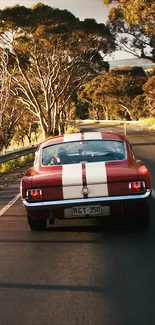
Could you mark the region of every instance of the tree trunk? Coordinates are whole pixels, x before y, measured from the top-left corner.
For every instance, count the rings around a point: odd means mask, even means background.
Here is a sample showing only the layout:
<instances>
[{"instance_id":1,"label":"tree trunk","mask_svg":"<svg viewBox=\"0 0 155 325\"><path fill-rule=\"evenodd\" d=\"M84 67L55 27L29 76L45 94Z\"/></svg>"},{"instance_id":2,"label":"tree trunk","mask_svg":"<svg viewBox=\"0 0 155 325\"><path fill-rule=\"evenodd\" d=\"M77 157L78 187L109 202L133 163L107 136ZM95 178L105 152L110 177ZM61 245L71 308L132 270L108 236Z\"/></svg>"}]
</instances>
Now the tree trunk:
<instances>
[{"instance_id":1,"label":"tree trunk","mask_svg":"<svg viewBox=\"0 0 155 325\"><path fill-rule=\"evenodd\" d=\"M108 120L109 120L109 112L107 108L105 110L105 119Z\"/></svg>"},{"instance_id":2,"label":"tree trunk","mask_svg":"<svg viewBox=\"0 0 155 325\"><path fill-rule=\"evenodd\" d=\"M27 135L28 140L30 145L31 145L31 135Z\"/></svg>"},{"instance_id":3,"label":"tree trunk","mask_svg":"<svg viewBox=\"0 0 155 325\"><path fill-rule=\"evenodd\" d=\"M45 140L48 136L48 131L44 129L42 125L41 124L42 134L42 139Z\"/></svg>"},{"instance_id":4,"label":"tree trunk","mask_svg":"<svg viewBox=\"0 0 155 325\"><path fill-rule=\"evenodd\" d=\"M53 135L59 135L59 114L60 116L58 108L58 103L55 103L54 113L54 117L53 130Z\"/></svg>"},{"instance_id":5,"label":"tree trunk","mask_svg":"<svg viewBox=\"0 0 155 325\"><path fill-rule=\"evenodd\" d=\"M97 116L97 120L99 120L100 119L99 115L99 111L97 110L96 112Z\"/></svg>"},{"instance_id":6,"label":"tree trunk","mask_svg":"<svg viewBox=\"0 0 155 325\"><path fill-rule=\"evenodd\" d=\"M59 134L62 135L65 133L65 128L64 124L60 123L59 126Z\"/></svg>"},{"instance_id":7,"label":"tree trunk","mask_svg":"<svg viewBox=\"0 0 155 325\"><path fill-rule=\"evenodd\" d=\"M130 110L125 106L121 104L119 104L123 109L124 107L125 112L124 116L128 118L126 119L132 120L132 118Z\"/></svg>"},{"instance_id":8,"label":"tree trunk","mask_svg":"<svg viewBox=\"0 0 155 325\"><path fill-rule=\"evenodd\" d=\"M59 135L59 125L58 120L59 122L59 117L57 113L54 117L53 133L54 136Z\"/></svg>"}]
</instances>

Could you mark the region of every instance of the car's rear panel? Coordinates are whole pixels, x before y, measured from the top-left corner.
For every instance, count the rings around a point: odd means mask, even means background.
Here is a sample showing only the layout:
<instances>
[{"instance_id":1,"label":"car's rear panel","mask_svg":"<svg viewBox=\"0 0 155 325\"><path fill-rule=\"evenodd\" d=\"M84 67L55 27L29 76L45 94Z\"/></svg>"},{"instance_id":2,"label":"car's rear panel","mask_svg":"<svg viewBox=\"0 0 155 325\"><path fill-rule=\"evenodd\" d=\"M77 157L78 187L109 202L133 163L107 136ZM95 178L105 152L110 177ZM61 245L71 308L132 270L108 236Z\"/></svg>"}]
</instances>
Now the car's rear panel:
<instances>
[{"instance_id":1,"label":"car's rear panel","mask_svg":"<svg viewBox=\"0 0 155 325\"><path fill-rule=\"evenodd\" d=\"M42 201L46 202L51 201L64 200L64 207L65 205L65 200L83 199L84 197L86 204L88 198L94 198L103 197L103 202L88 204L96 207L101 206L100 212L95 214L95 216L101 215L120 214L124 213L124 208L122 208L122 204L115 203L117 204L104 203L104 197L129 195L129 183L133 181L137 181L139 176L136 166L130 166L124 162L120 163L116 162L98 162L100 163L78 164L49 167L49 171L44 174L44 173L33 176L31 182L31 188L42 188L42 195L43 193ZM76 208L76 204L62 208L58 206L52 209L53 217L62 219L67 218L76 218L73 214L73 208ZM82 191L83 187L88 187L88 194L83 194ZM80 213L77 217L83 217L89 215ZM48 213L45 210L45 215ZM80 206L83 207L84 203Z\"/></svg>"},{"instance_id":2,"label":"car's rear panel","mask_svg":"<svg viewBox=\"0 0 155 325\"><path fill-rule=\"evenodd\" d=\"M129 194L129 182L138 180L138 175L136 167L130 167L126 164L122 163L114 163L97 162L99 163L77 164L60 166L54 167L50 167L50 171L47 173L33 176L31 184L32 188L43 188L43 200L56 200L80 198L95 197L119 195L125 195ZM87 186L89 192L87 196L82 195L82 187Z\"/></svg>"},{"instance_id":3,"label":"car's rear panel","mask_svg":"<svg viewBox=\"0 0 155 325\"><path fill-rule=\"evenodd\" d=\"M26 201L26 191L29 189L42 189L42 198L39 208L31 210L33 203L32 201L26 208L33 218L48 218L52 211L53 217L62 219L76 217L90 217L89 213L83 214L79 212L78 216L73 215L73 210L76 211L76 200L84 200L82 203L78 203L79 211L90 200L89 206L95 207L100 206L101 208L99 215L116 215L126 213L132 213L138 209L144 209L147 199L140 203L137 200L136 204L126 203L119 203L119 197L124 197L130 195L129 182L142 181L146 182L146 188L149 189L151 188L149 173L143 164L132 160L128 155L128 149L126 159L123 160L102 162L91 162L87 163L84 161L78 163L50 166L45 166L41 165L41 153L36 160L35 167L31 174L31 177L23 177L21 187L22 199ZM50 141L61 142L73 141L77 140L77 135L68 135L61 139L50 140ZM93 138L98 139L106 138L111 139L116 138L111 133L105 136L98 132L94 133ZM92 133L78 134L78 140L92 139ZM50 205L52 201L57 202L62 202L56 206ZM116 202L110 201L110 197L117 197ZM123 141L123 137L116 136L117 140ZM96 204L90 201L94 198L96 199ZM105 198L109 200L109 202L104 202ZM98 202L98 198L103 199L102 201ZM86 188L87 193L82 190ZM66 205L66 202L71 203ZM46 203L45 206L41 203Z\"/></svg>"}]
</instances>

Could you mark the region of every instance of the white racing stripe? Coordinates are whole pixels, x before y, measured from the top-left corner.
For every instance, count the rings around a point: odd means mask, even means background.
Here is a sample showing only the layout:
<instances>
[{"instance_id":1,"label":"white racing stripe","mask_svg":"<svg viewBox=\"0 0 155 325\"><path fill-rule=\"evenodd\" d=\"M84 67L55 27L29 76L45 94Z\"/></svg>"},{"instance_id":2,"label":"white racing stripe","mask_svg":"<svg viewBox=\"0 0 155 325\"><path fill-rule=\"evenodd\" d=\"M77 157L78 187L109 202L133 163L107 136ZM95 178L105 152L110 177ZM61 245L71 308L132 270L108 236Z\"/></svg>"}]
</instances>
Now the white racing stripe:
<instances>
[{"instance_id":1,"label":"white racing stripe","mask_svg":"<svg viewBox=\"0 0 155 325\"><path fill-rule=\"evenodd\" d=\"M78 141L81 140L81 133L76 133L74 134L65 134L64 137L64 142Z\"/></svg>"},{"instance_id":2,"label":"white racing stripe","mask_svg":"<svg viewBox=\"0 0 155 325\"><path fill-rule=\"evenodd\" d=\"M0 212L0 217L15 203L20 197L20 192L16 197L9 202Z\"/></svg>"},{"instance_id":3,"label":"white racing stripe","mask_svg":"<svg viewBox=\"0 0 155 325\"><path fill-rule=\"evenodd\" d=\"M84 133L84 140L86 140L93 139L91 140L96 139L102 139L102 135L101 132L88 132Z\"/></svg>"},{"instance_id":4,"label":"white racing stripe","mask_svg":"<svg viewBox=\"0 0 155 325\"><path fill-rule=\"evenodd\" d=\"M89 191L88 197L89 197L108 196L108 192L107 177L106 167L105 162L94 162L96 163L92 163L86 164L86 176L87 184Z\"/></svg>"},{"instance_id":5,"label":"white racing stripe","mask_svg":"<svg viewBox=\"0 0 155 325\"><path fill-rule=\"evenodd\" d=\"M83 184L82 179L82 164L72 164L70 165L63 165L62 168L62 177L63 195L63 199L82 198L83 198L83 196L81 192L83 186L81 185Z\"/></svg>"},{"instance_id":6,"label":"white racing stripe","mask_svg":"<svg viewBox=\"0 0 155 325\"><path fill-rule=\"evenodd\" d=\"M92 163L86 164L86 175L87 185L89 190L88 197L92 197L107 196L109 195L108 190L107 179L107 175L105 162L99 162L95 163ZM102 210L103 215L110 215L110 206L104 206L103 205Z\"/></svg>"}]
</instances>

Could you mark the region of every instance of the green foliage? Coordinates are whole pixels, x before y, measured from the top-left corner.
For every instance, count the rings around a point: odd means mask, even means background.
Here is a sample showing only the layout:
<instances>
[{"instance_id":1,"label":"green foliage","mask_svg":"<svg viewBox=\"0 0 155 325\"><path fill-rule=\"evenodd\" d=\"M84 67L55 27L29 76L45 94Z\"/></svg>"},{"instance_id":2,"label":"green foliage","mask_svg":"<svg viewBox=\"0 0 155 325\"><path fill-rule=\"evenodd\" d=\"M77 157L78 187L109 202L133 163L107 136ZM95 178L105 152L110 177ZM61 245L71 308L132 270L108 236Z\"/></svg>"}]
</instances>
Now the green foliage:
<instances>
[{"instance_id":1,"label":"green foliage","mask_svg":"<svg viewBox=\"0 0 155 325\"><path fill-rule=\"evenodd\" d=\"M77 126L75 126L71 125L73 126L68 126L65 132L65 134L70 134L80 132L80 128Z\"/></svg>"},{"instance_id":2,"label":"green foliage","mask_svg":"<svg viewBox=\"0 0 155 325\"><path fill-rule=\"evenodd\" d=\"M146 70L146 75L147 73L148 78L154 76L155 74L155 67L152 69L150 69Z\"/></svg>"},{"instance_id":3,"label":"green foliage","mask_svg":"<svg viewBox=\"0 0 155 325\"><path fill-rule=\"evenodd\" d=\"M145 104L148 110L150 115L153 116L155 116L155 75L151 77L150 77L143 87L143 88L145 92Z\"/></svg>"},{"instance_id":4,"label":"green foliage","mask_svg":"<svg viewBox=\"0 0 155 325\"><path fill-rule=\"evenodd\" d=\"M103 3L108 6L110 4L116 5L110 9L109 14L109 20L108 25L111 31L117 37L118 49L122 49L138 57L146 58L150 60L155 63L155 30L154 26L155 18L155 4L154 0L134 0L122 1L118 0L114 1L108 0L103 0Z\"/></svg>"},{"instance_id":5,"label":"green foliage","mask_svg":"<svg viewBox=\"0 0 155 325\"><path fill-rule=\"evenodd\" d=\"M105 62L101 53L105 55L112 52L115 48L115 39L105 24L98 24L95 20L89 19L81 21L72 14L66 10L55 9L41 3L29 8L17 5L0 11L0 40L6 47L11 49L9 56L8 72L13 74L13 91L17 101L29 114L33 115L35 123L39 124L44 137L54 134L58 134L59 128L66 119L66 116L73 115L73 109L69 103L72 95L84 81L89 80L95 76L109 70L109 64ZM25 118L20 120L24 130L29 129L29 123L27 123L28 127L25 128Z\"/></svg>"},{"instance_id":6,"label":"green foliage","mask_svg":"<svg viewBox=\"0 0 155 325\"><path fill-rule=\"evenodd\" d=\"M79 99L85 103L89 104L89 117L91 118L100 120L101 119L133 119L132 112L133 107L132 104L133 99L139 95L143 94L143 84L147 81L147 77L145 73L141 67L125 67L120 69L119 68L115 69L103 74L96 77L92 80L81 87L78 93Z\"/></svg>"},{"instance_id":7,"label":"green foliage","mask_svg":"<svg viewBox=\"0 0 155 325\"><path fill-rule=\"evenodd\" d=\"M25 167L26 165L27 164L32 163L34 160L34 153L31 153L25 156L20 157L13 160L7 161L9 162L1 163L0 166L0 172L1 174L5 173L9 171L12 171L19 167Z\"/></svg>"},{"instance_id":8,"label":"green foliage","mask_svg":"<svg viewBox=\"0 0 155 325\"><path fill-rule=\"evenodd\" d=\"M9 63L9 57L8 50L3 48L0 48L0 151L7 148L9 145L15 133L15 126L20 117L18 110L14 109L17 104L17 99L13 90L13 86L12 77L13 73L9 73L8 69Z\"/></svg>"},{"instance_id":9,"label":"green foliage","mask_svg":"<svg viewBox=\"0 0 155 325\"><path fill-rule=\"evenodd\" d=\"M21 117L16 127L16 131L15 135L13 139L19 146L21 142L24 147L24 141L27 137L28 143L28 145L31 145L33 141L33 140L35 136L35 141L36 143L38 138L39 132L38 123L35 122L35 119L33 115L28 111L27 113L26 109L24 113Z\"/></svg>"},{"instance_id":10,"label":"green foliage","mask_svg":"<svg viewBox=\"0 0 155 325\"><path fill-rule=\"evenodd\" d=\"M141 125L150 127L155 125L155 118L143 118L145 119L141 120L141 124L140 122Z\"/></svg>"},{"instance_id":11,"label":"green foliage","mask_svg":"<svg viewBox=\"0 0 155 325\"><path fill-rule=\"evenodd\" d=\"M146 118L149 114L149 110L147 106L146 108L145 99L145 94L141 94L143 95L139 95L135 97L132 101L132 115L135 120L137 120L141 118Z\"/></svg>"}]
</instances>

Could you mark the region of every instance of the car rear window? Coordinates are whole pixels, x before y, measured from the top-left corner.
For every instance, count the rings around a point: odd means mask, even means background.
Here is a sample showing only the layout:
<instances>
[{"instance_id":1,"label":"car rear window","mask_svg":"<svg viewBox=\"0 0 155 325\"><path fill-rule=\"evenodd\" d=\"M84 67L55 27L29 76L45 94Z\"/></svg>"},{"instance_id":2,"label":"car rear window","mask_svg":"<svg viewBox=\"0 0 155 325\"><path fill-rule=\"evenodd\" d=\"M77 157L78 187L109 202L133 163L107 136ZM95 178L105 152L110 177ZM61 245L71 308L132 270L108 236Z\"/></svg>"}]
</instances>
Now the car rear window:
<instances>
[{"instance_id":1,"label":"car rear window","mask_svg":"<svg viewBox=\"0 0 155 325\"><path fill-rule=\"evenodd\" d=\"M51 165L58 165L78 163L83 163L100 162L111 161L122 160L126 159L126 152L125 145L123 141L113 140L85 140L81 141L66 142L58 144L47 146L42 149L42 165L46 166Z\"/></svg>"}]
</instances>

